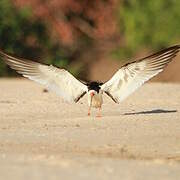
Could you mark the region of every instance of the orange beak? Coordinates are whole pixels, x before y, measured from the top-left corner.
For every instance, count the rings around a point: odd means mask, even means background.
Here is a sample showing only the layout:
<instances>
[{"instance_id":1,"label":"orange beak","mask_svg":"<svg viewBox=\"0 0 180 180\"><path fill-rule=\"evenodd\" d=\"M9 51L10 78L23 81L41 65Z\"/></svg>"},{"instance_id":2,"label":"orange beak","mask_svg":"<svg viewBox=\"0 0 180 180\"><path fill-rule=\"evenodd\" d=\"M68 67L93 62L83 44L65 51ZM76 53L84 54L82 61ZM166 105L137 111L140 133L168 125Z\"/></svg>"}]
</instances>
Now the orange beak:
<instances>
[{"instance_id":1,"label":"orange beak","mask_svg":"<svg viewBox=\"0 0 180 180\"><path fill-rule=\"evenodd\" d=\"M95 95L94 92L91 92L90 95L92 97Z\"/></svg>"}]
</instances>

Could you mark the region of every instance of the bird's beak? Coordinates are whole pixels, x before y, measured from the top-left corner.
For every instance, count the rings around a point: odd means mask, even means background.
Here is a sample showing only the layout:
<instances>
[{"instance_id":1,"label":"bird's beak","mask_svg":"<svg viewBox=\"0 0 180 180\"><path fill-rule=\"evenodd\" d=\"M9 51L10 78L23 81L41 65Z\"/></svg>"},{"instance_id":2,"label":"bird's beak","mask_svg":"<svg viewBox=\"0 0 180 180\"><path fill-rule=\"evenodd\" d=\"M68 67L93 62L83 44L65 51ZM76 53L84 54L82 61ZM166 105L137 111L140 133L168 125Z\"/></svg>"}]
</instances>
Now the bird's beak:
<instances>
[{"instance_id":1,"label":"bird's beak","mask_svg":"<svg viewBox=\"0 0 180 180\"><path fill-rule=\"evenodd\" d=\"M90 94L91 98L95 95L94 92L91 92Z\"/></svg>"}]
</instances>

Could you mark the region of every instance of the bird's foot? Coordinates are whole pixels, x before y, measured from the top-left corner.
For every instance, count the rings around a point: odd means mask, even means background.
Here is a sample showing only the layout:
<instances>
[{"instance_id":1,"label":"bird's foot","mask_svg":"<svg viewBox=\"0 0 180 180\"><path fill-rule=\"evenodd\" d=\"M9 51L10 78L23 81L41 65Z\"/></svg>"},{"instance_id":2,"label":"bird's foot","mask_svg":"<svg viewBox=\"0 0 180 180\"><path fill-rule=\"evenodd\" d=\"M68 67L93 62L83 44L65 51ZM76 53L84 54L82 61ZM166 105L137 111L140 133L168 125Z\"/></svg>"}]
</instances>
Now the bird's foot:
<instances>
[{"instance_id":1,"label":"bird's foot","mask_svg":"<svg viewBox=\"0 0 180 180\"><path fill-rule=\"evenodd\" d=\"M95 116L98 118L101 118L102 116L103 115L99 114Z\"/></svg>"},{"instance_id":2,"label":"bird's foot","mask_svg":"<svg viewBox=\"0 0 180 180\"><path fill-rule=\"evenodd\" d=\"M102 117L101 112L101 107L100 107L98 112L96 116L97 117L99 118Z\"/></svg>"}]
</instances>

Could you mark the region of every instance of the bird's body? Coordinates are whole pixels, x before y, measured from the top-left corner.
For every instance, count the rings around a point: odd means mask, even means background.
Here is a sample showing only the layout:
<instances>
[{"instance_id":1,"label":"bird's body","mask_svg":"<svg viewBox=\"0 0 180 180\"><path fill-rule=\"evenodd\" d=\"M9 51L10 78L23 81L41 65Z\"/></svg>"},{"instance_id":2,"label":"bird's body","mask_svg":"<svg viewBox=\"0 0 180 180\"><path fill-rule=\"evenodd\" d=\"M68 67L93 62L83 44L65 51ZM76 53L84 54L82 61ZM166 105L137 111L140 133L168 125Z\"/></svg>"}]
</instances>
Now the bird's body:
<instances>
[{"instance_id":1,"label":"bird's body","mask_svg":"<svg viewBox=\"0 0 180 180\"><path fill-rule=\"evenodd\" d=\"M90 108L90 106L96 108L101 108L101 107L103 103L103 96L102 98L103 94L103 90L102 92L101 89L99 93L96 93L96 91L92 90L89 92L88 93L88 104ZM94 93L93 97L92 95L91 97L91 93Z\"/></svg>"},{"instance_id":2,"label":"bird's body","mask_svg":"<svg viewBox=\"0 0 180 180\"><path fill-rule=\"evenodd\" d=\"M51 65L50 66L38 63L33 61L16 58L5 53L0 50L0 57L13 69L24 76L45 86L46 88L55 92L59 95L65 100L69 102L78 102L87 92L89 110L88 108L88 116L90 113L91 107L98 108L99 110L98 116L101 116L100 112L103 102L103 94L107 94L116 104L121 102L147 81L162 71L172 59L176 56L180 49L180 45L176 45L158 52L139 60L127 64L123 66L113 75L111 79L104 83L94 82L86 83L78 80L66 70L57 68Z\"/></svg>"},{"instance_id":3,"label":"bird's body","mask_svg":"<svg viewBox=\"0 0 180 180\"><path fill-rule=\"evenodd\" d=\"M89 101L90 97L88 99L88 104L90 108L90 106L96 108L101 108L101 107L103 103L102 91L101 93L95 94L92 98L92 104L91 101L90 99Z\"/></svg>"}]
</instances>

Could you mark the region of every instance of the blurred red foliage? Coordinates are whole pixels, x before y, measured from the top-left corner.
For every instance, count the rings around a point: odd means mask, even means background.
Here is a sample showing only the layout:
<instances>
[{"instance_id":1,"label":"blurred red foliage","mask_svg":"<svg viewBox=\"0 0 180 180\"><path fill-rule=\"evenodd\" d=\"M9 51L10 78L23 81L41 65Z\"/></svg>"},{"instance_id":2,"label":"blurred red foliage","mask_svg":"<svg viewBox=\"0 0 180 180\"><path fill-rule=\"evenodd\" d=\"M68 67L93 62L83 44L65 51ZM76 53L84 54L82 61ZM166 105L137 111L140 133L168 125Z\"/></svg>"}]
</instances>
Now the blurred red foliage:
<instances>
[{"instance_id":1,"label":"blurred red foliage","mask_svg":"<svg viewBox=\"0 0 180 180\"><path fill-rule=\"evenodd\" d=\"M35 18L39 18L48 24L50 34L58 42L60 46L64 51L65 56L69 61L70 68L82 75L80 77L88 77L90 67L92 63L105 57L115 46L119 44L119 33L116 22L116 9L119 4L119 0L27 0L12 0L17 7L19 8L27 6L31 8Z\"/></svg>"},{"instance_id":2,"label":"blurred red foliage","mask_svg":"<svg viewBox=\"0 0 180 180\"><path fill-rule=\"evenodd\" d=\"M58 34L61 42L66 45L72 45L76 41L77 41L79 37L82 33L93 39L97 41L99 40L108 39L109 37L113 37L116 33L116 22L114 16L114 10L117 6L118 0L27 0L13 0L18 7L22 7L27 6L31 7L35 16L47 21L53 27L50 29L54 29L56 34Z\"/></svg>"}]
</instances>

